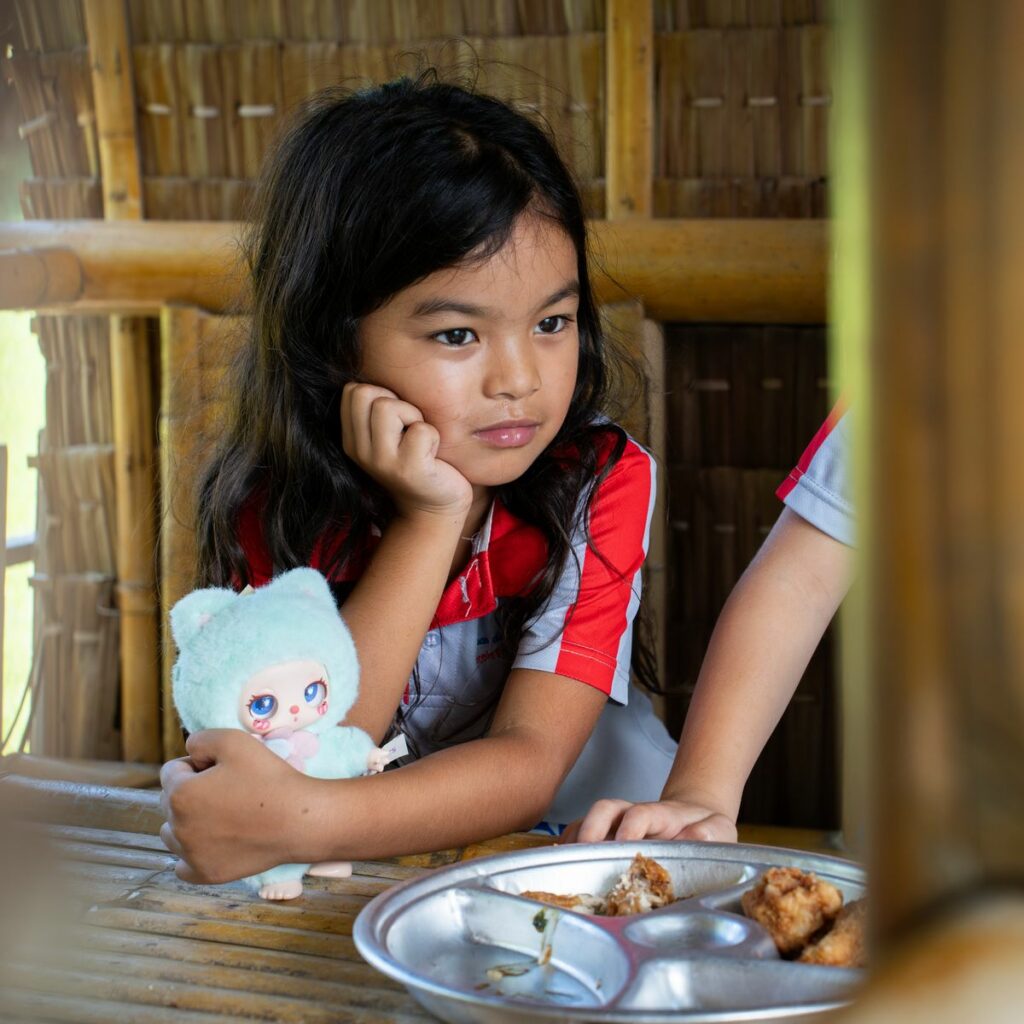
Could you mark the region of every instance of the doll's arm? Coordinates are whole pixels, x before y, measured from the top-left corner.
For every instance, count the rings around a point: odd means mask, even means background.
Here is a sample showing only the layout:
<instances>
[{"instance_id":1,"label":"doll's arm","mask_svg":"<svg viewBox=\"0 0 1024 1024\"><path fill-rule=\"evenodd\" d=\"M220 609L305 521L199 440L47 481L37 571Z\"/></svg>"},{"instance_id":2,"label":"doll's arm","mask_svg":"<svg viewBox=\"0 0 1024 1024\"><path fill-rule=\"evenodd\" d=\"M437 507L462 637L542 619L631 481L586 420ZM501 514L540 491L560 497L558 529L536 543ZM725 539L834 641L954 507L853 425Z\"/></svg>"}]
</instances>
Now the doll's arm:
<instances>
[{"instance_id":1,"label":"doll's arm","mask_svg":"<svg viewBox=\"0 0 1024 1024\"><path fill-rule=\"evenodd\" d=\"M319 735L320 749L307 763L307 774L316 778L326 779L351 778L365 773L375 752L379 751L368 734L358 727L336 726Z\"/></svg>"}]
</instances>

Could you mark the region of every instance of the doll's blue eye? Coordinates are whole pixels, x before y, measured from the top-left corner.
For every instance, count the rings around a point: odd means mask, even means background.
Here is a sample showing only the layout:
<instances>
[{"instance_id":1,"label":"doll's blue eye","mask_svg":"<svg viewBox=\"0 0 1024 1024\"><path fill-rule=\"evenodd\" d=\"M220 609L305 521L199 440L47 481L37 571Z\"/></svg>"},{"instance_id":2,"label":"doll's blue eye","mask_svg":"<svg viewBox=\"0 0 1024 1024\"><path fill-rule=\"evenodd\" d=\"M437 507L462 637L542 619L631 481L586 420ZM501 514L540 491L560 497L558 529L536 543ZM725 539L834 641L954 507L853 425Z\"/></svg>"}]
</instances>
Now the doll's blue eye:
<instances>
[{"instance_id":1,"label":"doll's blue eye","mask_svg":"<svg viewBox=\"0 0 1024 1024\"><path fill-rule=\"evenodd\" d=\"M257 718L264 718L270 716L276 710L277 704L276 698L271 695L264 695L254 698L251 702L249 706L251 714Z\"/></svg>"},{"instance_id":2,"label":"doll's blue eye","mask_svg":"<svg viewBox=\"0 0 1024 1024\"><path fill-rule=\"evenodd\" d=\"M312 704L320 704L326 696L326 684L322 681L317 681L310 684L305 688L304 695L306 702Z\"/></svg>"}]
</instances>

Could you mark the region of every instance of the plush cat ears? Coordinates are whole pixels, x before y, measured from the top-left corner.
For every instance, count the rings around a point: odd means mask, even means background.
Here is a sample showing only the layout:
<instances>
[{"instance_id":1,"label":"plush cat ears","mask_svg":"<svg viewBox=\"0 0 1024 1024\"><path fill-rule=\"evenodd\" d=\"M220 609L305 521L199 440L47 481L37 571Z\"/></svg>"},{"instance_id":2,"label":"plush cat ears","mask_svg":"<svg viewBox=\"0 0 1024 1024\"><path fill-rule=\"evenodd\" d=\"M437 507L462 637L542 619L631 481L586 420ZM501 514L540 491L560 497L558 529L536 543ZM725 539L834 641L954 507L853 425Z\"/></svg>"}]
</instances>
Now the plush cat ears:
<instances>
[{"instance_id":1,"label":"plush cat ears","mask_svg":"<svg viewBox=\"0 0 1024 1024\"><path fill-rule=\"evenodd\" d=\"M259 594L264 602L274 596L287 597L301 597L326 604L329 608L334 609L334 602L329 586L324 578L317 570L310 568L298 568L286 572L258 591L253 591L249 587L239 595L229 588L211 588L194 591L176 603L170 611L170 621L173 638L179 649L187 645L218 613L237 600L247 600L249 594Z\"/></svg>"},{"instance_id":2,"label":"plush cat ears","mask_svg":"<svg viewBox=\"0 0 1024 1024\"><path fill-rule=\"evenodd\" d=\"M333 598L328 584L320 572L312 568L301 567L288 571L277 577L260 592L265 593L273 593L283 596L303 596L317 600L330 602L330 606L334 607Z\"/></svg>"},{"instance_id":3,"label":"plush cat ears","mask_svg":"<svg viewBox=\"0 0 1024 1024\"><path fill-rule=\"evenodd\" d=\"M172 608L170 614L170 622L173 638L179 649L185 647L216 614L241 597L229 588L210 588L194 591L177 602Z\"/></svg>"}]
</instances>

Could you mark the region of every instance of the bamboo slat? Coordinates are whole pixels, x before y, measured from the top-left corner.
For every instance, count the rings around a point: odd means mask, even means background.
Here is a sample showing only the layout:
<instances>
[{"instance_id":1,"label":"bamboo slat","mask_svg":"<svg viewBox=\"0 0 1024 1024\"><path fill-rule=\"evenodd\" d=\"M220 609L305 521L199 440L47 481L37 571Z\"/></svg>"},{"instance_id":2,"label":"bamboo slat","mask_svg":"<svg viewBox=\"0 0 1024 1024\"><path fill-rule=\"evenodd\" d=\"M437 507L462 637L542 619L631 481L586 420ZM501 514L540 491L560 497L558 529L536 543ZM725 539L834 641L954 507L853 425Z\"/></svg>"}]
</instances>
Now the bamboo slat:
<instances>
[{"instance_id":1,"label":"bamboo slat","mask_svg":"<svg viewBox=\"0 0 1024 1024\"><path fill-rule=\"evenodd\" d=\"M608 271L595 276L599 301L608 302L627 297L639 298L652 319L773 323L824 323L828 252L827 225L817 221L685 221L644 219L620 222L593 221L590 225L598 264ZM76 253L82 264L85 283L84 296L73 308L99 307L154 311L167 301L194 304L215 312L238 306L242 278L237 263L237 223L146 223L42 222L10 222L0 225L0 248L67 247Z\"/></svg>"}]
</instances>

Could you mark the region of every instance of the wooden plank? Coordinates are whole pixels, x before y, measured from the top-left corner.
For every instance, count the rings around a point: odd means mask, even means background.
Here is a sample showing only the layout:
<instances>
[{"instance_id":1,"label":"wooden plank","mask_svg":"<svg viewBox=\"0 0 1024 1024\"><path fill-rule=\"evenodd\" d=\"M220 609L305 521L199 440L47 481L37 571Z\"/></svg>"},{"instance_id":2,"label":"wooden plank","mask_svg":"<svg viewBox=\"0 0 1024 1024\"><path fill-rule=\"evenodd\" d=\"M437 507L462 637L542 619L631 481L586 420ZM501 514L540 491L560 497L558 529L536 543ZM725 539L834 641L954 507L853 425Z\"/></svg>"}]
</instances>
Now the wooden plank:
<instances>
[{"instance_id":1,"label":"wooden plank","mask_svg":"<svg viewBox=\"0 0 1024 1024\"><path fill-rule=\"evenodd\" d=\"M162 980L157 986L150 979L33 963L29 964L9 964L6 969L13 985L23 989L67 995L130 1005L133 1009L124 1008L112 1019L133 1020L134 1006L156 1006L252 1020L271 1020L289 1024L345 1022L376 1024L382 1019L376 1010L341 1004L322 1004L300 999L264 993L212 988L204 985ZM425 1014L389 1012L389 1019L397 1022L428 1019Z\"/></svg>"},{"instance_id":2,"label":"wooden plank","mask_svg":"<svg viewBox=\"0 0 1024 1024\"><path fill-rule=\"evenodd\" d=\"M381 992L403 992L402 986L378 972L363 961L347 962L316 956L308 956L285 949L262 949L222 942L199 942L167 936L157 936L133 930L83 925L72 929L71 936L77 947L153 957L162 960L270 975L317 981L365 985Z\"/></svg>"},{"instance_id":3,"label":"wooden plank","mask_svg":"<svg viewBox=\"0 0 1024 1024\"><path fill-rule=\"evenodd\" d=\"M83 825L156 835L164 819L159 806L159 792L29 779L17 776L8 776L0 780L0 796L26 820L55 822L60 824Z\"/></svg>"},{"instance_id":4,"label":"wooden plank","mask_svg":"<svg viewBox=\"0 0 1024 1024\"><path fill-rule=\"evenodd\" d=\"M5 1018L10 1013L15 1020L19 1014L24 1020L69 1022L69 1024L108 1024L112 1022L129 1021L133 1024L211 1024L212 1018L208 1013L191 1012L175 1008L134 1005L129 1006L112 1000L91 998L79 993L68 995L22 989L10 986L5 988L3 996ZM229 1020L242 1021L243 1018L217 1017L217 1021L223 1024Z\"/></svg>"},{"instance_id":5,"label":"wooden plank","mask_svg":"<svg viewBox=\"0 0 1024 1024\"><path fill-rule=\"evenodd\" d=\"M159 766L131 764L119 762L65 758L46 758L35 755L18 753L9 755L0 760L0 775L13 774L42 779L60 780L132 788L145 788L159 785Z\"/></svg>"},{"instance_id":6,"label":"wooden plank","mask_svg":"<svg viewBox=\"0 0 1024 1024\"><path fill-rule=\"evenodd\" d=\"M209 990L221 990L220 999L233 1000L240 991L258 996L281 996L327 1007L354 1007L392 1016L407 1017L411 1008L410 1000L404 991L391 988L375 988L372 984L373 969L366 965L352 981L344 982L333 977L324 980L248 968L219 966L208 963L168 959L162 956L83 948L61 956L61 964L93 974L106 974L112 978L133 977L153 985L186 984Z\"/></svg>"},{"instance_id":7,"label":"wooden plank","mask_svg":"<svg viewBox=\"0 0 1024 1024\"><path fill-rule=\"evenodd\" d=\"M600 303L639 298L652 319L770 323L825 323L826 285L829 250L827 223L819 220L641 220L589 221L592 246L602 266L595 266L595 290ZM24 221L0 223L0 249L63 246L73 250L82 263L85 284L80 302L63 307L67 311L81 309L145 308L156 313L160 304L180 302L215 311L243 308L245 279L236 244L241 226L234 222L164 222L104 224L93 221Z\"/></svg>"}]
</instances>

